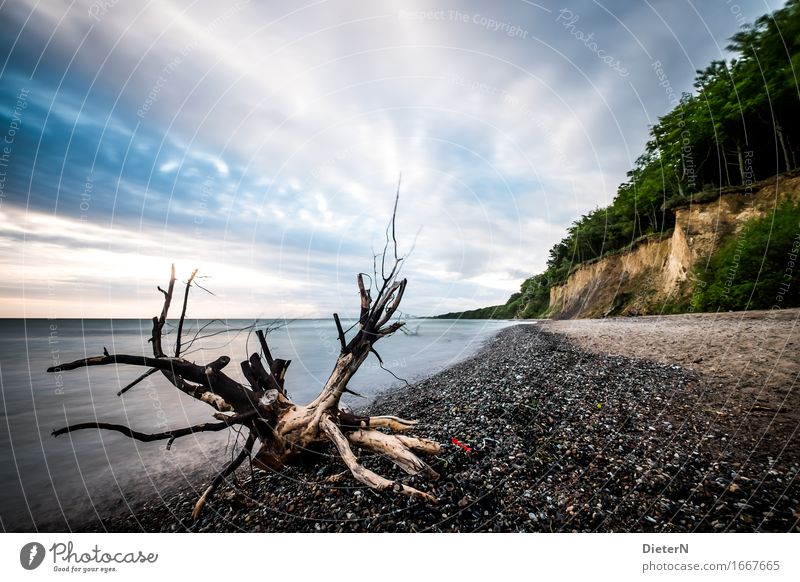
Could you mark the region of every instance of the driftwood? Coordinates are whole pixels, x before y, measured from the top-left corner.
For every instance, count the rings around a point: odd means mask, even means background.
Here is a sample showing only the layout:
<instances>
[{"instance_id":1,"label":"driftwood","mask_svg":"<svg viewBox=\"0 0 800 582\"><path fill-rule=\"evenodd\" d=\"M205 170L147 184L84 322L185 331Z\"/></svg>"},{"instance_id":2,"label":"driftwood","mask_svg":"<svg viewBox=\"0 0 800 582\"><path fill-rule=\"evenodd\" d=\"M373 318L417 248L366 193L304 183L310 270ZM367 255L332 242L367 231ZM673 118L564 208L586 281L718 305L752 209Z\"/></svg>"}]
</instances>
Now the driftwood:
<instances>
[{"instance_id":1,"label":"driftwood","mask_svg":"<svg viewBox=\"0 0 800 582\"><path fill-rule=\"evenodd\" d=\"M439 476L414 453L437 454L441 446L430 440L386 433L381 430L399 432L413 428L416 422L391 416L357 416L339 404L350 380L372 352L376 342L400 329L404 323L392 320L403 298L408 281L398 278L402 257L398 256L394 228L397 200L383 252L374 258L373 278L363 272L356 277L361 305L359 320L349 331L355 331L349 341L338 314L333 315L340 344L340 352L332 372L319 395L310 403L302 406L291 401L285 388L285 376L291 361L272 357L264 331L257 332L262 354L254 353L240 364L247 386L222 372L231 360L226 355L206 364L197 364L182 357L182 337L190 289L197 275L196 269L187 280L176 334L174 355L168 356L163 349L164 328L174 295L176 279L174 264L167 290L157 288L165 296L161 313L152 319L152 357L108 353L48 368L50 373L92 366L125 364L149 369L121 390L122 394L150 375L160 372L178 390L213 407L215 422L152 434L138 432L125 426L98 422L81 423L54 430L54 436L86 429L112 430L141 441L168 440L168 449L177 438L203 432L233 429L246 433L246 442L240 453L218 473L195 505L192 515L196 519L207 501L231 473L249 458L256 467L278 470L323 443L331 443L356 480L373 489L400 493L425 502L436 503L432 495L402 483L382 477L363 466L353 452L353 446L379 454L391 460L406 473L435 479ZM371 282L365 285L365 275Z\"/></svg>"}]
</instances>

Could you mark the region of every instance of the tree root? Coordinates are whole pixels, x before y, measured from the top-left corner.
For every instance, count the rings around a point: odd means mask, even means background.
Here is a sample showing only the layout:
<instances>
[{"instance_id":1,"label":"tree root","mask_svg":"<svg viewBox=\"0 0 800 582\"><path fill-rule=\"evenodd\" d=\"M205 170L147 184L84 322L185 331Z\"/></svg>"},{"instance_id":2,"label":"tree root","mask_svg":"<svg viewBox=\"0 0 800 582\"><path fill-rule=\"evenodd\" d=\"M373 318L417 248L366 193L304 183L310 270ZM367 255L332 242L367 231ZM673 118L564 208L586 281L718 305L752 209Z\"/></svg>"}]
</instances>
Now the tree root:
<instances>
[{"instance_id":1,"label":"tree root","mask_svg":"<svg viewBox=\"0 0 800 582\"><path fill-rule=\"evenodd\" d=\"M404 494L414 499L419 499L432 504L437 504L436 498L429 494L403 484L386 479L361 465L349 445L348 440L331 418L326 416L321 419L320 428L335 445L342 459L353 475L355 479L371 488L384 491L392 491Z\"/></svg>"},{"instance_id":2,"label":"tree root","mask_svg":"<svg viewBox=\"0 0 800 582\"><path fill-rule=\"evenodd\" d=\"M54 436L86 429L112 430L139 441L169 440L167 448L178 438L202 432L218 431L237 426L248 435L243 450L218 473L195 505L192 516L196 519L215 490L249 457L256 441L260 446L252 464L271 470L279 470L287 463L323 442L332 442L352 474L359 482L374 489L397 492L428 503L437 503L432 495L380 476L359 463L350 445L355 445L386 457L407 473L437 479L439 475L414 453L437 454L442 448L436 443L425 439L384 433L374 429L404 432L418 424L395 416L358 416L340 408L342 395L351 391L347 384L371 353L382 363L373 346L376 342L400 329L404 322L392 320L400 305L407 285L407 279L398 279L403 257L398 256L394 228L398 201L397 197L383 253L375 256L373 264L374 278L361 272L357 277L360 300L360 315L357 324L345 330L337 313L333 316L341 349L334 367L322 390L312 402L304 406L292 403L285 388L285 377L290 361L272 357L263 329L256 332L262 353L254 353L239 364L248 384L243 384L223 372L232 359L225 355L204 366L183 358L182 351L194 345L202 328L187 343L182 340L191 286L198 286L196 269L187 280L175 340L174 356L167 356L164 331L176 286L175 268L173 264L167 289L158 288L165 297L160 314L152 319L152 356L107 353L51 367L46 371L53 373L87 367L114 365L132 365L147 369L117 393L123 394L157 371L180 391L213 407L218 412L213 416L220 421L152 434L139 432L122 425L99 422L86 422L54 430Z\"/></svg>"},{"instance_id":3,"label":"tree root","mask_svg":"<svg viewBox=\"0 0 800 582\"><path fill-rule=\"evenodd\" d=\"M440 477L434 470L413 453L407 447L397 436L387 434L374 430L358 430L347 434L347 439L350 443L367 449L371 451L385 456L410 475L425 474L432 480L436 480Z\"/></svg>"},{"instance_id":4,"label":"tree root","mask_svg":"<svg viewBox=\"0 0 800 582\"><path fill-rule=\"evenodd\" d=\"M197 520L201 512L207 501L222 482L242 464L251 454L253 445L255 442L255 436L252 432L248 437L246 442L242 450L239 455L224 467L217 475L209 486L198 500L193 508L192 515L193 520Z\"/></svg>"}]
</instances>

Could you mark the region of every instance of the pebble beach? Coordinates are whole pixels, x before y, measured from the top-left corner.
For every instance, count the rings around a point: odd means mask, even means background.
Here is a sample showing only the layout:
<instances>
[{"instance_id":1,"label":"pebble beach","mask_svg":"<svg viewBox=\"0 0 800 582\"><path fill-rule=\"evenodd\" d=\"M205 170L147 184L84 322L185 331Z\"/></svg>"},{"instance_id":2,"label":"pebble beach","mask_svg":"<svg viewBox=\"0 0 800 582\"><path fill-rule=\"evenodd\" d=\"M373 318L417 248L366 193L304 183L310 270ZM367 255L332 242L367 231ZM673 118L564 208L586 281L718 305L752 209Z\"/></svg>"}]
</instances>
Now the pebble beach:
<instances>
[{"instance_id":1,"label":"pebble beach","mask_svg":"<svg viewBox=\"0 0 800 582\"><path fill-rule=\"evenodd\" d=\"M83 531L237 532L800 532L800 467L796 432L771 439L769 415L736 413L728 388L707 375L676 364L592 352L543 325L521 324L500 331L474 357L418 383L381 393L363 412L395 415L420 421L411 434L432 438L444 446L441 455L424 458L442 477L431 483L407 476L384 459L361 452L361 460L372 470L434 494L440 502L434 506L365 488L352 478L333 450L325 450L302 466L292 466L274 474L244 467L211 499L198 522L191 522L191 508L207 483L158 500L150 500L86 526Z\"/></svg>"}]
</instances>

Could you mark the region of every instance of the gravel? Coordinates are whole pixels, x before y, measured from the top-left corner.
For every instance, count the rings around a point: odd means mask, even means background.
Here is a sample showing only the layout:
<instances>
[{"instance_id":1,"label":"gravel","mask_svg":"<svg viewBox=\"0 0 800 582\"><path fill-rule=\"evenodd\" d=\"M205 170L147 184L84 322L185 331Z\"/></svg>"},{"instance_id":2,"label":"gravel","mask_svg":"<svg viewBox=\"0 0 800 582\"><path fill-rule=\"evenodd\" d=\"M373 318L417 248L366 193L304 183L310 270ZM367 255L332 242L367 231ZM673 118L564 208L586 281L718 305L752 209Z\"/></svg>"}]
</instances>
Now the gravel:
<instances>
[{"instance_id":1,"label":"gravel","mask_svg":"<svg viewBox=\"0 0 800 582\"><path fill-rule=\"evenodd\" d=\"M232 483L217 492L196 524L188 517L199 492L191 491L140 505L133 514L118 514L88 527L87 531L408 532L575 532L800 531L800 465L795 446L781 448L762 436L769 430L768 419L745 422L729 409L725 392L699 374L673 364L590 353L538 325L517 325L499 332L477 356L417 384L380 394L365 411L375 414L392 414L421 421L411 434L432 438L445 445L442 455L427 459L442 477L431 484L407 476L384 459L363 453L364 464L381 474L435 493L440 501L436 507L361 487L329 448L303 466L288 467L278 474L241 469ZM454 438L473 449L469 452L451 442Z\"/></svg>"}]
</instances>

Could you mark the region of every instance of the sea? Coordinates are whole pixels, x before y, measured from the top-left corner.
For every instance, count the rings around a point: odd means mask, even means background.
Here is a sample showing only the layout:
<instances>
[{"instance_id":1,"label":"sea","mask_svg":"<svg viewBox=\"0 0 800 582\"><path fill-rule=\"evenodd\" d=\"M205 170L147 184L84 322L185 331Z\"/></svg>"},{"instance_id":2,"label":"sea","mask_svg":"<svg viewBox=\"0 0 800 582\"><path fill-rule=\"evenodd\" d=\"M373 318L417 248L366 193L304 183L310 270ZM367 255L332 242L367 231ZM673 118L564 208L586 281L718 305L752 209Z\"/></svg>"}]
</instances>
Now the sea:
<instances>
[{"instance_id":1,"label":"sea","mask_svg":"<svg viewBox=\"0 0 800 582\"><path fill-rule=\"evenodd\" d=\"M131 366L97 366L48 374L45 369L78 359L109 353L152 355L149 339L153 322L142 319L0 319L0 492L0 527L4 531L70 531L116 512L130 512L144 501L168 497L179 490L200 489L231 456L243 439L232 431L200 433L176 440L167 451L166 441L138 442L116 432L88 429L53 437L52 430L71 424L96 421L123 424L142 432L158 432L212 421L213 408L179 392L159 374L153 374L121 396L116 393L147 369ZM254 329L269 329L267 337L273 357L293 360L286 374L286 387L293 402L306 403L318 394L331 371L340 348L332 319L288 321L216 320L186 320L182 356L197 363L208 363L225 354L232 358L225 372L246 384L238 364L260 348ZM354 408L364 405L379 392L422 379L471 356L498 330L513 323L508 321L419 319L407 321L406 333L399 332L375 344L384 364L371 355L349 384L361 397L346 395L344 403ZM174 341L176 322L169 321L164 351ZM356 322L344 320L345 328Z\"/></svg>"}]
</instances>

